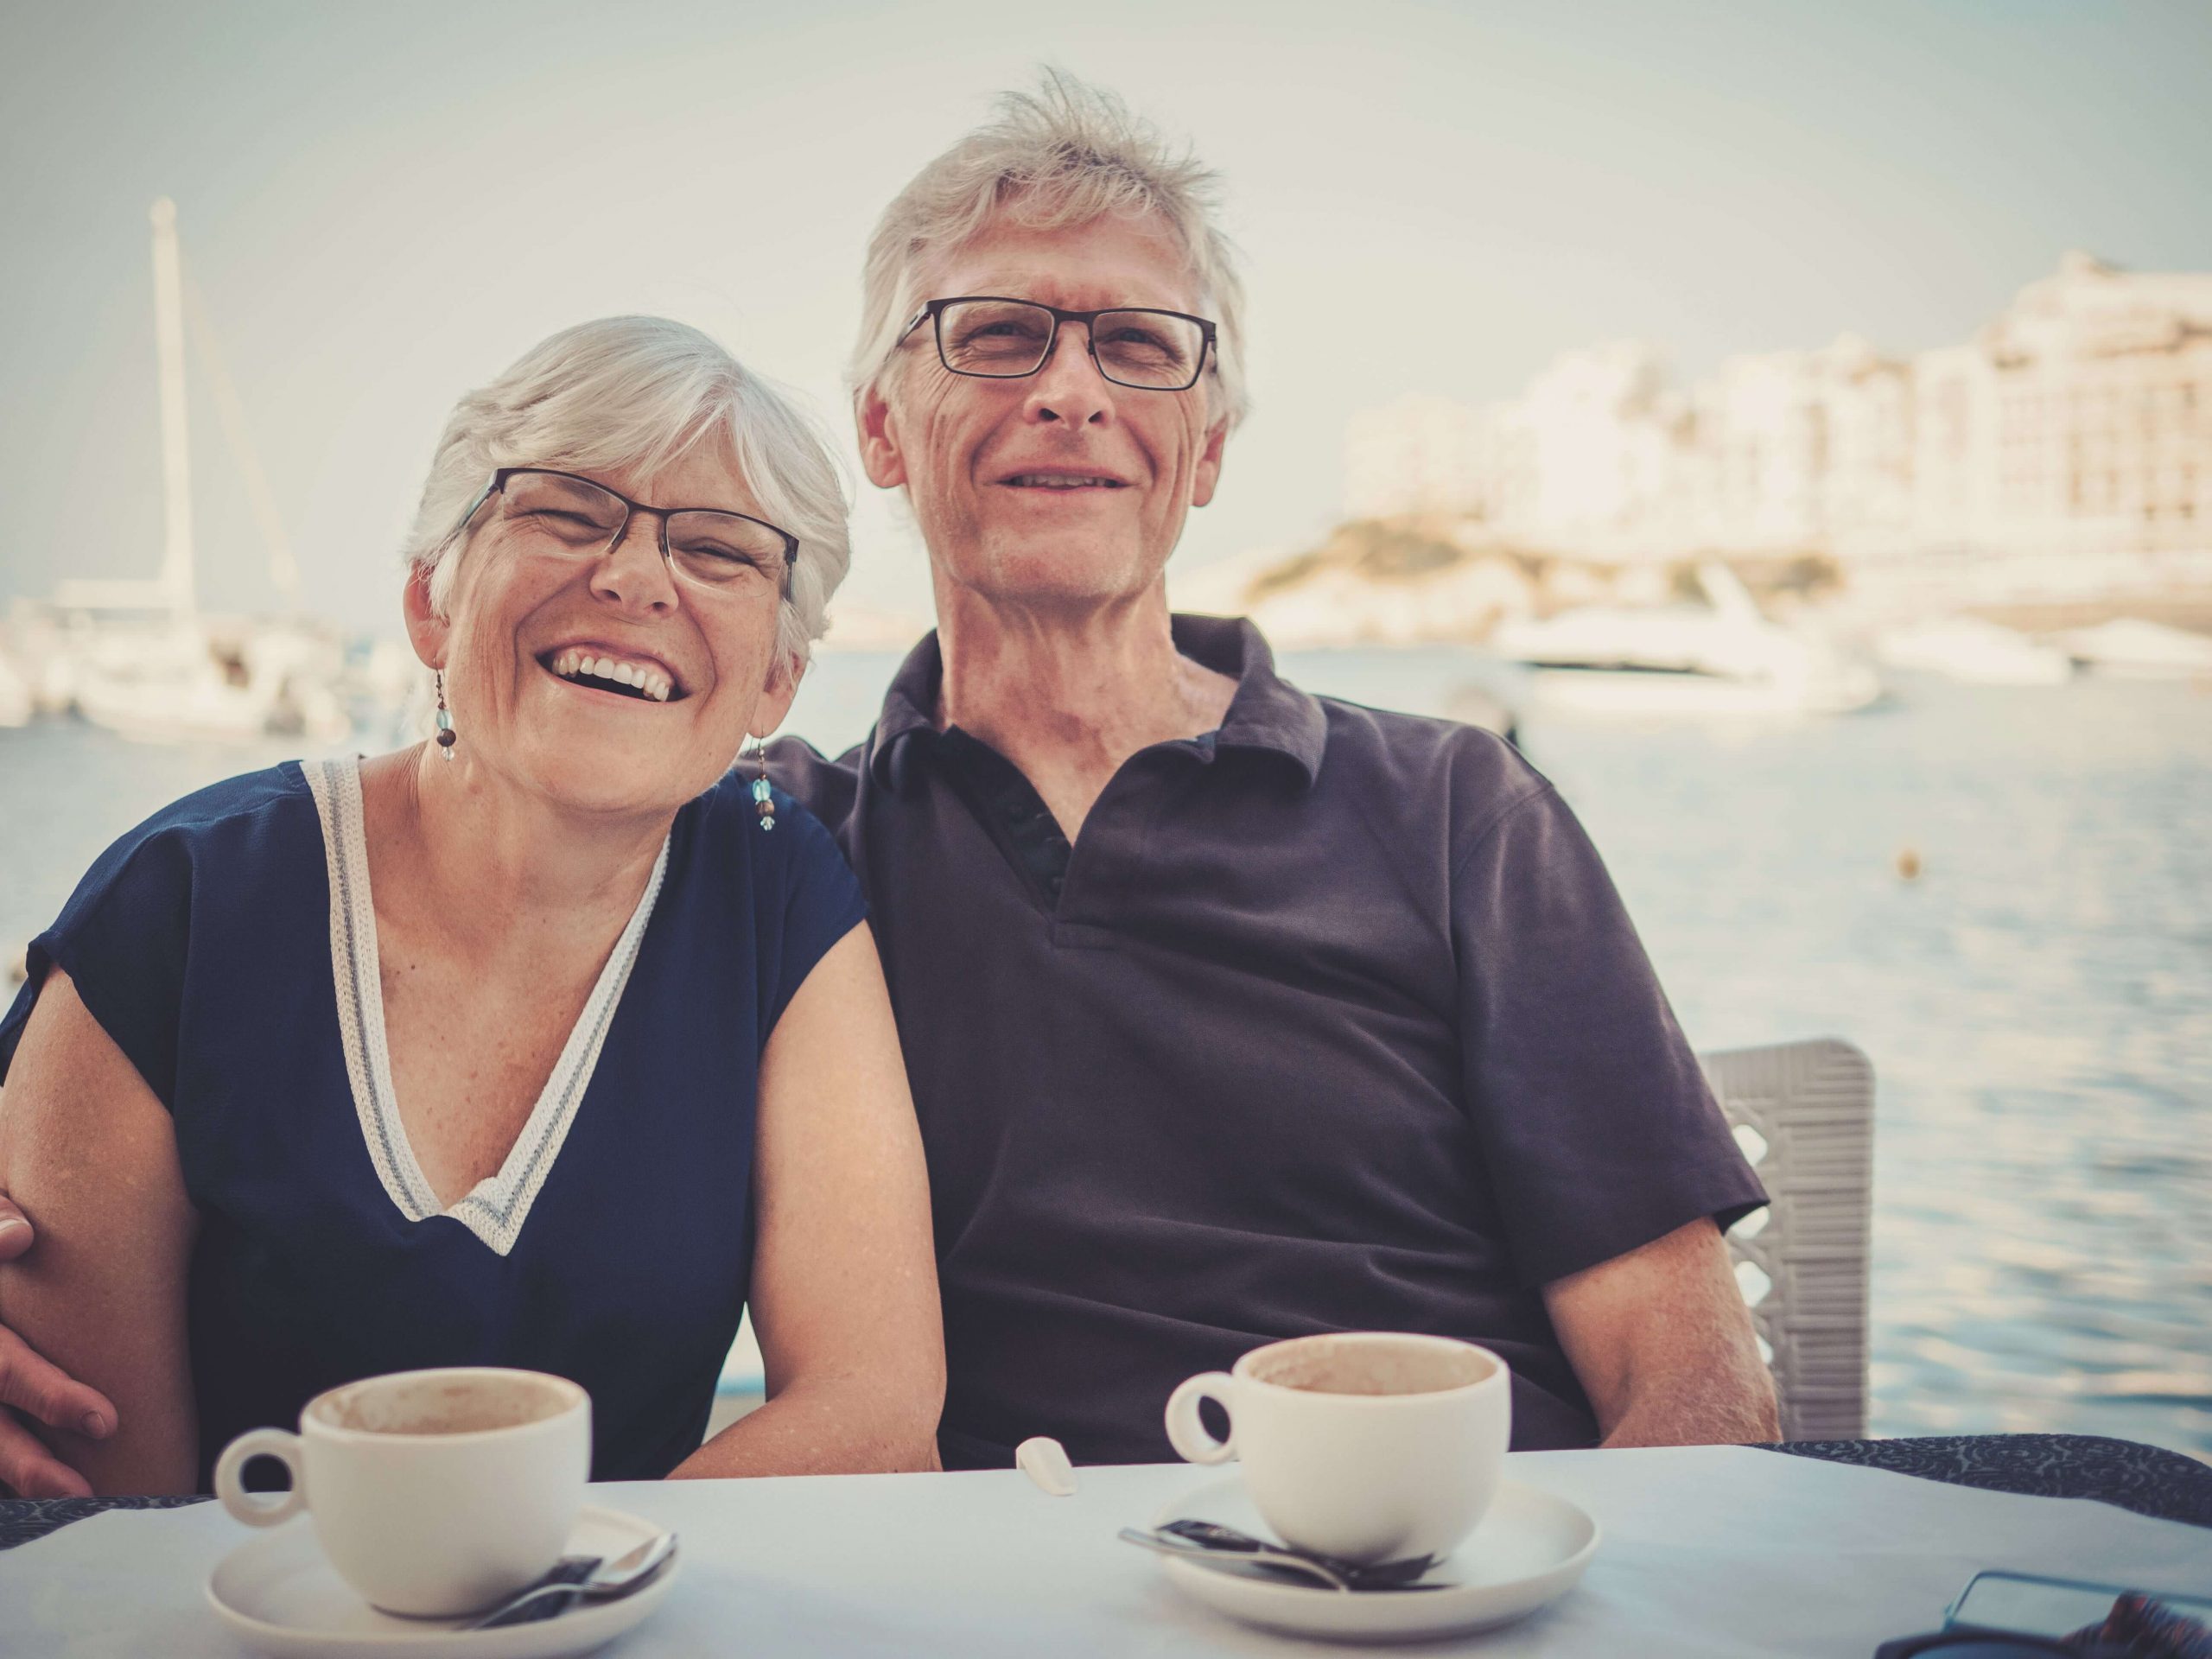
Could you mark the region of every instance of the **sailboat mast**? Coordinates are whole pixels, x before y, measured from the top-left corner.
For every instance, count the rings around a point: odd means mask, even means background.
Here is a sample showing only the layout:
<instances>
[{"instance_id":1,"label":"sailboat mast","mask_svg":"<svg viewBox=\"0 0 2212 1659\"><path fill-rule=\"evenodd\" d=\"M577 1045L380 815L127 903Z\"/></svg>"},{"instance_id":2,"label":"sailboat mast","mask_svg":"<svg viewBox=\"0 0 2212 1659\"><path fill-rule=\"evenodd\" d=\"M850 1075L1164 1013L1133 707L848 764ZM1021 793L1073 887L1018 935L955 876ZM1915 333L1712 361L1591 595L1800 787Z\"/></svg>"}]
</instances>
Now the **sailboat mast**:
<instances>
[{"instance_id":1,"label":"sailboat mast","mask_svg":"<svg viewBox=\"0 0 2212 1659\"><path fill-rule=\"evenodd\" d=\"M195 599L181 271L174 202L166 197L157 200L150 209L163 462L165 541L162 580L174 613L181 619L190 618L195 610Z\"/></svg>"}]
</instances>

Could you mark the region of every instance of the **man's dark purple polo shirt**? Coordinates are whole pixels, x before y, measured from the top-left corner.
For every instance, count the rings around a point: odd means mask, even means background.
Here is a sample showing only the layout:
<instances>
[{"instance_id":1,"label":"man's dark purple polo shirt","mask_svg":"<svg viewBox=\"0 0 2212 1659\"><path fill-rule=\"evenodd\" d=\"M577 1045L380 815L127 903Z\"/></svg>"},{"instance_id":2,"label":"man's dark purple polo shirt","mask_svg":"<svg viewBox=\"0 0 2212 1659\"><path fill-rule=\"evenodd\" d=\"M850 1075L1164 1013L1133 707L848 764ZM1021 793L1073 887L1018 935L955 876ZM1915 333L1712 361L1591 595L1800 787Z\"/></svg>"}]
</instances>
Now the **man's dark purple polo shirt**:
<instances>
[{"instance_id":1,"label":"man's dark purple polo shirt","mask_svg":"<svg viewBox=\"0 0 2212 1659\"><path fill-rule=\"evenodd\" d=\"M868 741L833 763L794 740L773 747L773 775L834 830L865 887L905 1048L930 1169L950 1377L941 1440L949 1467L1005 1462L1028 1435L1054 1434L1078 1462L1168 1459L1161 1410L1173 1384L1272 1338L1349 1328L1442 1332L1485 1343L1512 1364L1516 1448L1591 1445L1596 1424L1548 1320L1539 1287L1709 1215L1727 1226L1765 1197L1726 1129L1600 860L1564 803L1515 750L1484 730L1309 696L1281 680L1249 623L1184 616L1173 623L1179 650L1240 683L1218 732L1139 752L1108 783L1071 849L1020 772L966 733L934 726L942 664L933 634L906 658Z\"/></svg>"}]
</instances>

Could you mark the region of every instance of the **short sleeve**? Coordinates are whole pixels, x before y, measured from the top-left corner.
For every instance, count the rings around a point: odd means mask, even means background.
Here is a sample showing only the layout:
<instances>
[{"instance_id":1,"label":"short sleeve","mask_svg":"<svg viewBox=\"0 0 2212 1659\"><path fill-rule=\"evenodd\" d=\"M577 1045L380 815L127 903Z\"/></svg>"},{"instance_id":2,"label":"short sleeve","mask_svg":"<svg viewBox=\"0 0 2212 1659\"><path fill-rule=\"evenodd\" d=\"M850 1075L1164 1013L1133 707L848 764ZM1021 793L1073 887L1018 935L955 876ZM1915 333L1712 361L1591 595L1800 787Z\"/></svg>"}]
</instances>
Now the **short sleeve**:
<instances>
[{"instance_id":1,"label":"short sleeve","mask_svg":"<svg viewBox=\"0 0 2212 1659\"><path fill-rule=\"evenodd\" d=\"M1767 1198L1732 1138L1599 855L1570 810L1548 785L1540 784L1505 810L1465 851L1454 873L1451 902L1468 1100L1521 1281L1535 1287L1624 1253L1707 1215L1725 1230Z\"/></svg>"},{"instance_id":2,"label":"short sleeve","mask_svg":"<svg viewBox=\"0 0 2212 1659\"><path fill-rule=\"evenodd\" d=\"M763 1048L785 1007L822 957L867 916L867 907L859 883L827 828L811 813L779 789L772 796L776 810L775 829L764 832L749 826L746 833L757 838L755 906L760 921L758 983L761 997L759 1030Z\"/></svg>"},{"instance_id":3,"label":"short sleeve","mask_svg":"<svg viewBox=\"0 0 2212 1659\"><path fill-rule=\"evenodd\" d=\"M188 847L182 836L140 830L111 846L86 875L54 925L33 939L27 954L28 978L0 1025L0 1083L3 1083L45 980L56 965L68 975L86 1009L165 1106L174 1111L180 1028L188 957L194 868Z\"/></svg>"}]
</instances>

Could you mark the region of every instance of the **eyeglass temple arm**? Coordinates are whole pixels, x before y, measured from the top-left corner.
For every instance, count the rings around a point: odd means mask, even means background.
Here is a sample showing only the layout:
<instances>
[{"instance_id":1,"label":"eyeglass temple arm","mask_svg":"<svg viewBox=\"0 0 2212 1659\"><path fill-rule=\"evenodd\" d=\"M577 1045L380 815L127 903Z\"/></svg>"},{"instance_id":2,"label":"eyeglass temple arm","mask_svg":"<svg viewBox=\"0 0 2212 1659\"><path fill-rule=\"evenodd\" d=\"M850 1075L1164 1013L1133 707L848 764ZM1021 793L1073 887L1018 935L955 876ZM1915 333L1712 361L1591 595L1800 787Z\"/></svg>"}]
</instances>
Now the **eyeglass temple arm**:
<instances>
[{"instance_id":1,"label":"eyeglass temple arm","mask_svg":"<svg viewBox=\"0 0 2212 1659\"><path fill-rule=\"evenodd\" d=\"M501 473L495 471L459 517L444 539L449 542L463 531L492 494L499 486L501 480Z\"/></svg>"}]
</instances>

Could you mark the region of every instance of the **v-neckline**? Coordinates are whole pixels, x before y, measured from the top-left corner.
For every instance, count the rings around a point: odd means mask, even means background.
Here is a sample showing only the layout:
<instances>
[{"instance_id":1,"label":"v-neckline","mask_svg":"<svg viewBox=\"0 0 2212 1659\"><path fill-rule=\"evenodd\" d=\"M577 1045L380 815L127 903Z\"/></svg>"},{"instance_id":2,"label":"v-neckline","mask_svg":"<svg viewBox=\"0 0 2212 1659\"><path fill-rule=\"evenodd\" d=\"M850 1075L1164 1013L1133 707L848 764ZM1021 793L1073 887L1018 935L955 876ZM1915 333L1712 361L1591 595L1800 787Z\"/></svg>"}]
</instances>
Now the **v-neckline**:
<instances>
[{"instance_id":1,"label":"v-neckline","mask_svg":"<svg viewBox=\"0 0 2212 1659\"><path fill-rule=\"evenodd\" d=\"M645 892L612 950L531 1113L499 1169L448 1206L442 1205L421 1168L399 1115L390 1064L358 759L301 763L321 821L329 884L329 920L334 979L341 1041L353 1101L368 1156L390 1200L410 1223L442 1217L458 1222L502 1257L512 1250L580 1108L636 958L665 874L670 846L664 840Z\"/></svg>"}]
</instances>

